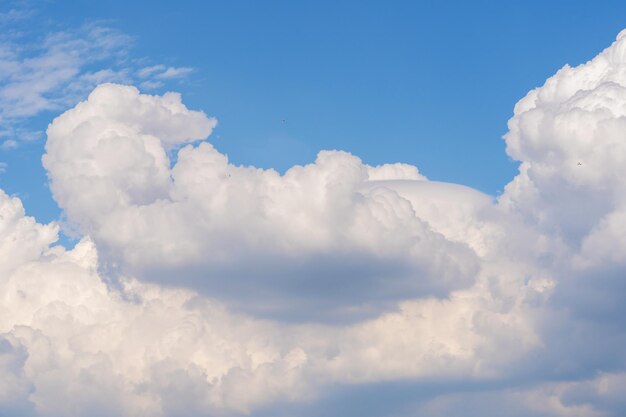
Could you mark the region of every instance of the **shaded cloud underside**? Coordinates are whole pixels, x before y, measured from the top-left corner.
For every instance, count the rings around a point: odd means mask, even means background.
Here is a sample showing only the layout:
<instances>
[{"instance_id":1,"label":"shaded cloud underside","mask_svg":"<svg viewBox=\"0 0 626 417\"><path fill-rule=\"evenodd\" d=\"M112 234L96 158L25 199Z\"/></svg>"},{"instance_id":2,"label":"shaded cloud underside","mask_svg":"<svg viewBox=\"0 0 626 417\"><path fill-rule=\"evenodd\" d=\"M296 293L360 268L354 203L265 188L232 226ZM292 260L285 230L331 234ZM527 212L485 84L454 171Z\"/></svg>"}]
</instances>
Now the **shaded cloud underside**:
<instances>
[{"instance_id":1,"label":"shaded cloud underside","mask_svg":"<svg viewBox=\"0 0 626 417\"><path fill-rule=\"evenodd\" d=\"M566 66L517 103L506 137L508 155L521 162L520 171L497 200L466 187L429 181L412 166L397 164L370 167L346 152L322 151L311 165L293 167L282 176L272 170L236 166L203 139L209 136L217 121L183 106L180 95L147 96L131 86L100 84L85 101L55 119L48 129L44 162L55 198L73 229L85 238L71 251L56 245L58 225L41 225L25 215L20 201L0 192L0 413L15 415L166 415L360 415L417 416L464 415L553 416L621 416L626 409L621 393L625 384L624 269L626 262L626 180L622 174L626 152L626 36L620 36L613 45L586 64L573 68ZM143 73L173 77L179 74L165 67L149 67ZM168 157L177 152L175 164Z\"/></svg>"}]
</instances>

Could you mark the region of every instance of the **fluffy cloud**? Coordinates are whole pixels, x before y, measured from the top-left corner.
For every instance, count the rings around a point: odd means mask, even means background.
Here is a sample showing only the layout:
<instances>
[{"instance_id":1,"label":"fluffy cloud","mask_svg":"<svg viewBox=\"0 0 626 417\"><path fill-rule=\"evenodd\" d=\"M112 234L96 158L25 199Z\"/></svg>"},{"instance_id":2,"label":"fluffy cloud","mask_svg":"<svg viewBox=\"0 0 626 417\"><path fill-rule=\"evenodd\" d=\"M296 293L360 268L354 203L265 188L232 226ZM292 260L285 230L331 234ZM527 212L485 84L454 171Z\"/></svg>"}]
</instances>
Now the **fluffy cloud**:
<instances>
[{"instance_id":1,"label":"fluffy cloud","mask_svg":"<svg viewBox=\"0 0 626 417\"><path fill-rule=\"evenodd\" d=\"M186 146L178 151L175 165L171 168L167 150L207 136L216 122L203 114L187 110L174 93L162 97L142 95L134 88L110 84L99 86L86 101L56 119L49 127L44 165L48 171L54 196L80 232L89 234L103 251L103 261L123 273L173 285L183 285L231 300L233 305L259 313L270 308L282 313L311 315L340 309L340 315L361 304L384 303L426 294L442 295L472 283L479 268L477 257L459 235L450 240L417 215L413 204L397 190L407 189L418 205L431 194L441 195L428 202L430 213L442 223L463 217L457 208L488 203L488 198L474 191L456 192L444 184L423 186L425 179L414 167L398 164L371 168L346 152L322 151L313 164L293 167L282 176L275 171L235 166L207 142Z\"/></svg>"},{"instance_id":2,"label":"fluffy cloud","mask_svg":"<svg viewBox=\"0 0 626 417\"><path fill-rule=\"evenodd\" d=\"M396 415L622 416L626 331L623 324L624 258L624 180L621 174L626 114L626 37L621 34L613 45L584 66L564 68L517 104L506 139L508 153L521 162L520 172L497 201L467 187L429 181L414 167L398 163L371 168L349 153L324 150L310 165L293 167L282 176L272 170L236 166L204 140L217 123L203 113L186 109L179 95L147 96L132 87L106 84L50 124L44 161L55 197L76 233L85 236L72 251L56 246L57 224L42 225L25 215L20 200L0 192L0 414L19 415L267 415ZM373 393L385 393L391 400L366 408Z\"/></svg>"},{"instance_id":3,"label":"fluffy cloud","mask_svg":"<svg viewBox=\"0 0 626 417\"><path fill-rule=\"evenodd\" d=\"M509 122L510 129L505 138L509 155L522 162L519 175L508 186L502 201L562 239L572 247L578 246L589 236L598 232L624 205L622 196L626 182L620 171L624 164L626 145L624 134L626 127L626 41L622 32L615 43L592 60L578 67L563 67L541 87L533 90L516 105L514 116Z\"/></svg>"},{"instance_id":4,"label":"fluffy cloud","mask_svg":"<svg viewBox=\"0 0 626 417\"><path fill-rule=\"evenodd\" d=\"M245 411L251 405L279 397L300 396L293 381L306 357L297 347L279 344L272 324L228 314L220 305L183 290L167 290L126 280L121 290L110 289L97 271L97 254L93 244L86 238L70 252L58 247L40 247L44 241L54 240L54 229L36 224L33 219L20 215L21 206L18 200L5 198L0 203L4 239L13 240L18 234L20 243L32 251L15 250L13 264L4 263L0 291L0 366L3 371L0 380L0 410L31 409L42 415L155 415L170 414L183 405L202 411L225 408ZM248 387L243 392L240 383Z\"/></svg>"}]
</instances>

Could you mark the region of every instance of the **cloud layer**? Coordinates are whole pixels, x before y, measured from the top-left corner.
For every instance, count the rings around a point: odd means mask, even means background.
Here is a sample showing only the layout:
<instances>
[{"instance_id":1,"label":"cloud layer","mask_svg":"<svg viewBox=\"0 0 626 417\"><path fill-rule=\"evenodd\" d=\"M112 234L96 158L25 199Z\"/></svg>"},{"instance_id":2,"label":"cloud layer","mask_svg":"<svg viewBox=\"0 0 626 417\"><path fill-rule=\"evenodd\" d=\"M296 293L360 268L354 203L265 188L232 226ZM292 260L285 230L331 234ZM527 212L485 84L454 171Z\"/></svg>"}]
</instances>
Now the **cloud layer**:
<instances>
[{"instance_id":1,"label":"cloud layer","mask_svg":"<svg viewBox=\"0 0 626 417\"><path fill-rule=\"evenodd\" d=\"M394 415L620 416L626 409L622 396L626 363L623 315L626 210L622 169L626 151L626 37L622 31L616 42L589 62L576 68L566 66L517 103L506 137L508 155L520 161L520 171L497 200L466 187L429 181L414 167L396 163L372 168L347 152L322 151L311 165L293 167L285 173L235 165L206 141L217 121L183 105L180 95L147 96L131 86L100 84L87 99L52 121L43 160L56 201L66 213L69 227L83 239L72 251L56 245L58 224L43 225L26 216L19 199L0 194L0 414L53 416L68 415L174 416L179 415ZM374 393L389 395L377 408L362 407Z\"/></svg>"}]
</instances>

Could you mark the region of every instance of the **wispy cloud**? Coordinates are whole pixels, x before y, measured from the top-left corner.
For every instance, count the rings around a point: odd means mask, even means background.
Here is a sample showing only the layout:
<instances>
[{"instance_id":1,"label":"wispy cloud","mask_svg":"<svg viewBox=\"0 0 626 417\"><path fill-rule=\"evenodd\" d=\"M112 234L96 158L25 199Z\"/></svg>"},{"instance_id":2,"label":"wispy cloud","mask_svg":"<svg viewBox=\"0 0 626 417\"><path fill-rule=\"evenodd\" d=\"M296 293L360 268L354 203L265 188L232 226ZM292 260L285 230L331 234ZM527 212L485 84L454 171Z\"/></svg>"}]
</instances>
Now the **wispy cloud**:
<instances>
[{"instance_id":1,"label":"wispy cloud","mask_svg":"<svg viewBox=\"0 0 626 417\"><path fill-rule=\"evenodd\" d=\"M187 67L167 67L163 65L154 65L140 69L137 73L140 78L146 78L151 77L159 79L163 79L180 78L189 75L194 69Z\"/></svg>"},{"instance_id":2,"label":"wispy cloud","mask_svg":"<svg viewBox=\"0 0 626 417\"><path fill-rule=\"evenodd\" d=\"M43 112L52 112L64 110L84 98L96 85L107 82L127 83L142 82L142 88L153 90L166 85L163 81L183 78L191 72L192 68L157 65L140 68L138 60L131 57L133 38L129 35L100 23L89 23L77 28L67 28L40 34L31 33L22 27L35 12L31 10L12 9L0 14L0 25L6 29L0 37L0 126L0 137L4 137L2 149L12 149L33 134L23 127L24 121ZM19 23L20 30L14 27Z\"/></svg>"},{"instance_id":3,"label":"wispy cloud","mask_svg":"<svg viewBox=\"0 0 626 417\"><path fill-rule=\"evenodd\" d=\"M27 8L18 8L16 7L0 13L0 24L4 24L9 23L21 21L29 18L34 15L34 10Z\"/></svg>"},{"instance_id":4,"label":"wispy cloud","mask_svg":"<svg viewBox=\"0 0 626 417\"><path fill-rule=\"evenodd\" d=\"M9 150L14 149L18 147L18 144L16 140L12 139L7 139L0 145L0 149L5 150Z\"/></svg>"},{"instance_id":5,"label":"wispy cloud","mask_svg":"<svg viewBox=\"0 0 626 417\"><path fill-rule=\"evenodd\" d=\"M0 69L0 116L3 121L13 121L32 116L47 110L58 110L74 102L96 83L106 81L130 81L125 75L127 71L123 68L111 68L92 70L88 69L90 65L106 61L108 65L118 66L125 56L132 41L130 37L110 28L89 25L76 30L53 33L41 40L41 44L25 48L15 44L5 43L0 51L2 62Z\"/></svg>"},{"instance_id":6,"label":"wispy cloud","mask_svg":"<svg viewBox=\"0 0 626 417\"><path fill-rule=\"evenodd\" d=\"M162 87L164 84L164 80L180 79L185 77L192 73L194 69L187 67L167 67L163 65L154 65L150 66L144 67L137 71L137 74L140 79L144 79L139 83L140 87L146 90L153 90Z\"/></svg>"}]
</instances>

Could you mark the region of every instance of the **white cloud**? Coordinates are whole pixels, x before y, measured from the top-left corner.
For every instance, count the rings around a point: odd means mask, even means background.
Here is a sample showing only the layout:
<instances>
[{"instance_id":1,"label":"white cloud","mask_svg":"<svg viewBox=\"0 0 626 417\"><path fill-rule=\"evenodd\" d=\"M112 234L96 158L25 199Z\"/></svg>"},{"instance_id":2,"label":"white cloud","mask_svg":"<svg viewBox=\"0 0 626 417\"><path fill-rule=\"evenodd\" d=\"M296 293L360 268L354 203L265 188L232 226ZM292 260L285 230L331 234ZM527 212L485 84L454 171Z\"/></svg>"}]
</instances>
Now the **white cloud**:
<instances>
[{"instance_id":1,"label":"white cloud","mask_svg":"<svg viewBox=\"0 0 626 417\"><path fill-rule=\"evenodd\" d=\"M508 185L501 202L517 209L546 229L550 229L573 245L579 245L603 217L622 206L621 192L626 182L619 172L625 161L624 131L626 123L626 42L623 37L586 64L573 68L566 66L546 81L545 85L532 91L516 105L514 117L509 121L510 130L505 137L508 154L522 162L521 174Z\"/></svg>"},{"instance_id":2,"label":"white cloud","mask_svg":"<svg viewBox=\"0 0 626 417\"><path fill-rule=\"evenodd\" d=\"M9 150L14 149L18 147L18 142L12 139L8 139L8 140L3 141L0 147L3 150Z\"/></svg>"},{"instance_id":3,"label":"white cloud","mask_svg":"<svg viewBox=\"0 0 626 417\"><path fill-rule=\"evenodd\" d=\"M285 351L271 341L272 326L227 314L218 306L206 300L196 299L192 293L129 284L123 294L109 290L95 271L95 248L85 240L69 253L56 247L38 262L25 264L1 282L3 298L0 331L5 339L11 341L11 350L24 353L12 362L12 372L1 377L13 390L23 385L28 387L23 406L30 404L42 415L91 415L95 411L118 415L160 415L169 408L182 406L201 409L204 413L223 408L244 410L251 405L285 395L294 389L288 375L298 369L291 350ZM238 393L237 380L245 382L253 392ZM186 386L196 386L194 390L186 390ZM264 387L274 379L273 386ZM19 378L20 384L12 383Z\"/></svg>"},{"instance_id":4,"label":"white cloud","mask_svg":"<svg viewBox=\"0 0 626 417\"><path fill-rule=\"evenodd\" d=\"M184 77L191 73L194 69L187 67L167 67L163 65L154 65L146 67L140 69L137 73L140 78L145 78L152 77L156 79L164 79L179 78Z\"/></svg>"},{"instance_id":5,"label":"white cloud","mask_svg":"<svg viewBox=\"0 0 626 417\"><path fill-rule=\"evenodd\" d=\"M191 73L193 70L192 68L184 67L170 67L161 73L156 75L156 78L162 79L179 78L183 77Z\"/></svg>"},{"instance_id":6,"label":"white cloud","mask_svg":"<svg viewBox=\"0 0 626 417\"><path fill-rule=\"evenodd\" d=\"M10 197L0 189L0 257L2 261L0 265L0 275L5 276L16 268L28 262L37 260L51 243L56 241L58 228L55 224L45 225L38 225L33 218L24 217L24 209L19 199Z\"/></svg>"},{"instance_id":7,"label":"white cloud","mask_svg":"<svg viewBox=\"0 0 626 417\"><path fill-rule=\"evenodd\" d=\"M148 77L154 74L155 73L161 72L167 68L163 65L154 65L146 67L140 69L137 73L139 77L144 78Z\"/></svg>"},{"instance_id":8,"label":"white cloud","mask_svg":"<svg viewBox=\"0 0 626 417\"><path fill-rule=\"evenodd\" d=\"M478 269L476 255L462 242L448 240L415 214L415 207L386 181L368 179L398 177L420 203L421 192L449 195L440 209L454 212L454 205L471 206L473 199L446 189L445 185L430 184L424 189L424 180L414 167L399 165L370 168L349 153L322 151L314 164L289 169L283 177L273 170L234 166L208 143L182 148L172 169L165 150L208 135L216 121L182 106L179 95L168 94L162 97L142 95L134 88L109 84L98 87L86 101L56 119L48 128L47 152L43 159L56 200L83 233L89 233L104 250L104 261L116 265L120 272L222 295L246 310L272 308L291 312L296 307L302 315L308 302L311 313L318 312L324 303L326 314L346 304L388 303L418 295L430 294L445 295L451 289L470 286ZM266 300L248 306L257 291L264 291ZM298 302L289 301L283 306L282 292L295 296Z\"/></svg>"},{"instance_id":9,"label":"white cloud","mask_svg":"<svg viewBox=\"0 0 626 417\"><path fill-rule=\"evenodd\" d=\"M57 224L41 225L25 215L20 201L0 192L0 412L29 415L226 415L244 413L259 415L327 415L314 407L331 390L351 389L358 393L336 400L345 415L373 392L369 387L402 382L409 388L393 391L400 406L382 412L390 415L621 416L626 408L621 396L626 362L624 318L624 186L622 157L626 115L626 36L622 38L593 60L576 68L566 67L517 104L506 139L508 154L521 161L520 172L497 201L468 187L427 181L415 167L399 164L370 167L346 152L324 151L310 165L293 167L282 176L274 171L233 165L207 142L193 144L209 135L217 121L183 106L180 95L148 96L131 87L105 83L50 124L44 161L55 197L71 222L85 237L71 252L55 245ZM273 412L291 402L287 411ZM168 157L178 151L174 165Z\"/></svg>"},{"instance_id":10,"label":"white cloud","mask_svg":"<svg viewBox=\"0 0 626 417\"><path fill-rule=\"evenodd\" d=\"M626 39L621 35L616 42L589 62L574 68L565 66L539 88L533 90L516 105L514 116L509 122L510 131L505 137L508 153L521 162L520 173L507 187L500 201L502 207L519 215L525 222L548 238L547 251L535 261L544 263L559 283L559 290L553 301L555 308L566 309L573 317L612 320L623 310L620 298L624 288L623 269L626 262L626 243L622 232L626 215L626 202L623 198L626 182L622 174L626 154ZM609 329L582 321L576 329L579 334L596 335L600 332L611 333Z\"/></svg>"}]
</instances>

